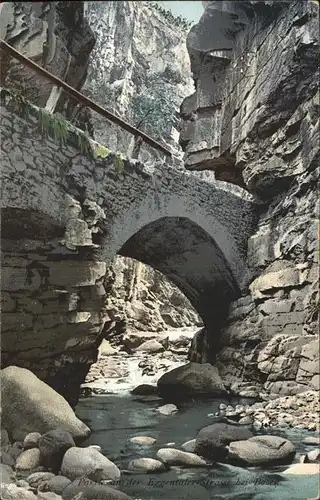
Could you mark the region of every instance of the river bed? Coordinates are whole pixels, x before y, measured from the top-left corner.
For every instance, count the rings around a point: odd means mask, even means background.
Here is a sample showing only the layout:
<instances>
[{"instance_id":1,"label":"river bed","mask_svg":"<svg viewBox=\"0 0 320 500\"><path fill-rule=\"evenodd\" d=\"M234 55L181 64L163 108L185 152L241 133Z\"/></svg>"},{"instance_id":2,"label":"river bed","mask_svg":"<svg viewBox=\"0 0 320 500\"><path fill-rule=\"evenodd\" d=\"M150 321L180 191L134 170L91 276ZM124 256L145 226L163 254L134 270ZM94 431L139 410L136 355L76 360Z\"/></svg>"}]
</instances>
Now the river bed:
<instances>
[{"instance_id":1,"label":"river bed","mask_svg":"<svg viewBox=\"0 0 320 500\"><path fill-rule=\"evenodd\" d=\"M92 430L91 436L83 445L95 444L101 446L103 454L116 463L121 470L125 471L130 460L143 457L155 458L158 449L170 443L172 447L178 448L186 441L194 438L201 428L212 423L214 413L218 411L219 404L227 402L222 399L191 402L179 406L179 411L169 416L163 415L155 410L164 403L152 397L133 396L123 390L120 394L114 394L81 398L76 410L77 414ZM274 467L269 469L251 468L241 468L223 464L214 464L207 468L190 469L179 467L172 467L170 471L157 474L128 473L122 472L119 489L125 492L135 500L229 500L233 499L244 500L305 500L317 497L318 485L318 476L284 476L280 473L287 467ZM307 431L295 430L282 430L273 428L270 433L284 436L296 444L297 452L295 463L299 461L298 456L309 450L301 442L304 436L308 435ZM157 440L152 446L142 447L129 442L131 437L140 436L152 436ZM230 404L246 404L245 400L232 400Z\"/></svg>"}]
</instances>

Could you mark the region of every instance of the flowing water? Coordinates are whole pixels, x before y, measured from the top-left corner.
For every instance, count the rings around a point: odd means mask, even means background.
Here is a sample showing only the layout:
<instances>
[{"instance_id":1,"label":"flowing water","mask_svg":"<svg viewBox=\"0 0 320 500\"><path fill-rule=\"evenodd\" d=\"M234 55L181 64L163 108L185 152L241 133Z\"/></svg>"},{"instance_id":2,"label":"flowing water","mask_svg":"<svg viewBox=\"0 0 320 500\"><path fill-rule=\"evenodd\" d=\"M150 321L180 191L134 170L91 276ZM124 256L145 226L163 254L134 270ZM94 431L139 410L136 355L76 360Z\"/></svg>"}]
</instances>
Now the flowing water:
<instances>
[{"instance_id":1,"label":"flowing water","mask_svg":"<svg viewBox=\"0 0 320 500\"><path fill-rule=\"evenodd\" d=\"M82 398L77 407L77 415L91 427L93 433L83 445L96 444L101 446L103 454L116 463L121 470L126 470L129 460L141 457L155 458L158 449L170 443L174 443L173 447L180 448L181 444L195 437L199 429L212 422L212 416L224 400L188 402L182 405L176 414L165 416L155 410L164 403L156 398L133 396L123 390L120 394L115 394ZM242 468L221 464L214 464L206 468L191 469L179 467L173 467L167 472L156 474L122 473L119 489L125 492L135 500L253 500L305 500L317 497L318 478L314 476L283 476L281 473L286 467L276 467L267 469L253 468ZM307 432L299 431L277 431L273 429L271 433L286 436L297 445L297 455L303 453L308 449L300 443ZM155 437L157 441L152 446L141 447L129 442L130 438L138 435ZM245 400L232 400L230 404L246 404Z\"/></svg>"}]
</instances>

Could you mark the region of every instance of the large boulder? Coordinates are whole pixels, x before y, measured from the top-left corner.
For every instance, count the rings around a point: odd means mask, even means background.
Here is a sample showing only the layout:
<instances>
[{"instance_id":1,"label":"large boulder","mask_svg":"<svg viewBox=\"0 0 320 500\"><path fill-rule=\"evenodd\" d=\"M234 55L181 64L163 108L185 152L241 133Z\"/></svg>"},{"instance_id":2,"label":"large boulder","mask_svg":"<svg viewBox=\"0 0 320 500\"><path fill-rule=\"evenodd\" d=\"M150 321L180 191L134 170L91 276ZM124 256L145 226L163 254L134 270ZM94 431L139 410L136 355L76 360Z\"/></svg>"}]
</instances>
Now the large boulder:
<instances>
[{"instance_id":1,"label":"large boulder","mask_svg":"<svg viewBox=\"0 0 320 500\"><path fill-rule=\"evenodd\" d=\"M23 440L28 433L33 432L39 432L43 434L58 427L63 428L71 433L75 439L82 439L86 437L90 434L90 429L82 422L78 419L70 406L63 397L42 381L30 371L26 369L14 366L10 366L0 371L0 376L2 403L2 425L7 430L13 441Z\"/></svg>"},{"instance_id":2,"label":"large boulder","mask_svg":"<svg viewBox=\"0 0 320 500\"><path fill-rule=\"evenodd\" d=\"M38 445L40 451L41 459L42 464L47 468L52 470L57 473L60 469L63 457L66 451L70 448L75 446L75 443L71 434L67 431L63 429L57 428L44 434L40 439Z\"/></svg>"},{"instance_id":3,"label":"large boulder","mask_svg":"<svg viewBox=\"0 0 320 500\"><path fill-rule=\"evenodd\" d=\"M139 385L131 391L131 394L136 395L148 396L149 395L156 395L157 393L157 387L150 384L142 384L140 385Z\"/></svg>"},{"instance_id":4,"label":"large boulder","mask_svg":"<svg viewBox=\"0 0 320 500\"><path fill-rule=\"evenodd\" d=\"M46 482L46 488L50 491L55 493L59 495L61 495L63 490L70 484L71 484L71 480L63 476L59 475L53 477Z\"/></svg>"},{"instance_id":5,"label":"large boulder","mask_svg":"<svg viewBox=\"0 0 320 500\"><path fill-rule=\"evenodd\" d=\"M63 458L61 469L61 473L66 477L72 480L99 470L101 480L118 480L120 477L120 471L116 465L94 448L90 447L85 448L73 447L68 449Z\"/></svg>"},{"instance_id":6,"label":"large boulder","mask_svg":"<svg viewBox=\"0 0 320 500\"><path fill-rule=\"evenodd\" d=\"M196 439L192 439L182 444L181 447L184 451L188 452L193 453L195 452L196 444Z\"/></svg>"},{"instance_id":7,"label":"large boulder","mask_svg":"<svg viewBox=\"0 0 320 500\"><path fill-rule=\"evenodd\" d=\"M150 341L156 341L163 345L166 349L168 346L168 336L164 332L163 334L156 332L146 332L136 331L138 332L131 331L133 332L128 332L124 335L122 339L122 343L127 349L132 350L136 349L144 343Z\"/></svg>"},{"instance_id":8,"label":"large boulder","mask_svg":"<svg viewBox=\"0 0 320 500\"><path fill-rule=\"evenodd\" d=\"M38 447L38 444L41 437L41 434L38 432L34 432L27 434L23 442L23 446L25 450Z\"/></svg>"},{"instance_id":9,"label":"large boulder","mask_svg":"<svg viewBox=\"0 0 320 500\"><path fill-rule=\"evenodd\" d=\"M211 396L211 397L227 395L227 391L223 384L219 374L217 368L208 363L202 364L192 362L174 369L164 374L158 381L158 392L161 397L175 401L178 399L187 399L191 397Z\"/></svg>"},{"instance_id":10,"label":"large boulder","mask_svg":"<svg viewBox=\"0 0 320 500\"><path fill-rule=\"evenodd\" d=\"M33 448L23 451L18 457L16 462L15 467L17 471L30 471L36 469L41 465L40 460L40 452L38 448Z\"/></svg>"},{"instance_id":11,"label":"large boulder","mask_svg":"<svg viewBox=\"0 0 320 500\"><path fill-rule=\"evenodd\" d=\"M82 496L79 495L79 500L133 500L129 496L122 492L116 489L109 486L97 483L88 479L78 478L66 487L62 492L62 496L63 500L73 500L78 494L82 493Z\"/></svg>"},{"instance_id":12,"label":"large boulder","mask_svg":"<svg viewBox=\"0 0 320 500\"><path fill-rule=\"evenodd\" d=\"M218 461L224 460L227 457L228 453L227 445L232 442L240 440L242 441L253 437L253 434L245 427L223 423L214 423L201 429L196 438L195 452L199 455Z\"/></svg>"},{"instance_id":13,"label":"large boulder","mask_svg":"<svg viewBox=\"0 0 320 500\"><path fill-rule=\"evenodd\" d=\"M274 465L282 465L291 463L296 453L295 446L290 441L278 436L265 435L263 436L255 436L244 441L231 442L229 445L228 459L234 463L241 465L251 465L255 466Z\"/></svg>"}]
</instances>

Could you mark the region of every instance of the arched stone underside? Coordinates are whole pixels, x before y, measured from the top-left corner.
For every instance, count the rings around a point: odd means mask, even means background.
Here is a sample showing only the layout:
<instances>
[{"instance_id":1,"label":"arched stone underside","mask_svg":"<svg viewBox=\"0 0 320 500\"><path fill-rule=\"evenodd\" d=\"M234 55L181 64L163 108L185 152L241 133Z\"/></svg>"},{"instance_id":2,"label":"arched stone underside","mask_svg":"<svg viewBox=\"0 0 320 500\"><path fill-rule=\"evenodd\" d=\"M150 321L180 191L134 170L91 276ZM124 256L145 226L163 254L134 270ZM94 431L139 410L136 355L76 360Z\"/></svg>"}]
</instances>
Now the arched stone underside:
<instances>
[{"instance_id":1,"label":"arched stone underside","mask_svg":"<svg viewBox=\"0 0 320 500\"><path fill-rule=\"evenodd\" d=\"M143 227L127 241L119 251L121 255L141 261L160 271L180 288L200 315L207 328L219 328L227 312L230 302L239 296L241 292L233 276L229 265L213 238L199 226L187 218L179 217L163 217ZM218 341L217 331L213 338L213 344Z\"/></svg>"},{"instance_id":2,"label":"arched stone underside","mask_svg":"<svg viewBox=\"0 0 320 500\"><path fill-rule=\"evenodd\" d=\"M116 304L109 304L112 282L109 266L117 253L143 261L158 269L179 286L192 303L208 327L215 333L214 325L220 321L230 301L245 291L251 275L246 263L247 241L254 229L257 218L257 203L246 191L223 182L208 183L163 162L151 165L143 165L135 161L124 161L122 172L117 174L115 155L111 153L107 158L93 158L81 153L71 130L67 146L61 147L50 138L44 139L37 126L37 111L29 122L18 116L13 105L3 102L1 107L2 129L2 244L2 365L15 364L31 369L38 376L48 382L74 404L77 400L79 387L91 365L96 359L98 346L117 313Z\"/></svg>"}]
</instances>

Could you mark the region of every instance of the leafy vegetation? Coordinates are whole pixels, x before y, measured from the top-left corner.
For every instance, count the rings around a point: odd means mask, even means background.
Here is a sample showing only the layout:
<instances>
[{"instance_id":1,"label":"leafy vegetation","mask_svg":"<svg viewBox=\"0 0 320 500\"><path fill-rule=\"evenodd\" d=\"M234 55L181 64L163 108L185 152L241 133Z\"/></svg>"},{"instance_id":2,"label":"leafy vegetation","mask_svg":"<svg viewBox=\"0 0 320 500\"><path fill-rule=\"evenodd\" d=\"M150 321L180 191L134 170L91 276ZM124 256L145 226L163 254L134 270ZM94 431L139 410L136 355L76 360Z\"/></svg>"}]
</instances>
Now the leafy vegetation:
<instances>
[{"instance_id":1,"label":"leafy vegetation","mask_svg":"<svg viewBox=\"0 0 320 500\"><path fill-rule=\"evenodd\" d=\"M123 159L121 155L121 153L117 152L115 158L115 170L118 175L122 173L123 173L124 169L124 164Z\"/></svg>"},{"instance_id":2,"label":"leafy vegetation","mask_svg":"<svg viewBox=\"0 0 320 500\"><path fill-rule=\"evenodd\" d=\"M92 159L101 158L107 158L112 152L104 146L99 144L96 147L87 133L75 127L59 113L52 114L41 108L37 108L31 103L20 93L13 92L8 89L1 88L1 98L7 98L7 103L16 104L15 110L20 117L27 121L33 116L37 118L37 127L45 139L51 137L62 148L66 147L68 141L73 142L76 140L76 144L81 152ZM116 153L114 161L117 174L123 172L124 168L124 164L123 159L120 153Z\"/></svg>"},{"instance_id":3,"label":"leafy vegetation","mask_svg":"<svg viewBox=\"0 0 320 500\"><path fill-rule=\"evenodd\" d=\"M153 74L146 83L149 91L133 97L132 108L133 119L135 126L156 139L168 138L171 133L172 127L177 125L177 119L174 112L176 106L174 84L165 83L158 74Z\"/></svg>"},{"instance_id":4,"label":"leafy vegetation","mask_svg":"<svg viewBox=\"0 0 320 500\"><path fill-rule=\"evenodd\" d=\"M161 7L158 3L154 2L150 2L151 6L152 7L163 16L165 20L166 20L172 25L178 26L179 27L185 30L189 30L191 28L192 24L191 22L184 18L180 16L174 16L172 12Z\"/></svg>"}]
</instances>

